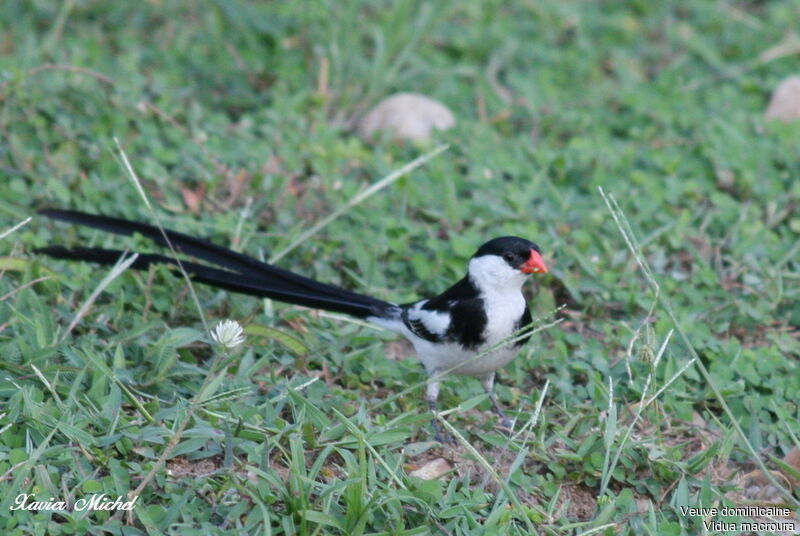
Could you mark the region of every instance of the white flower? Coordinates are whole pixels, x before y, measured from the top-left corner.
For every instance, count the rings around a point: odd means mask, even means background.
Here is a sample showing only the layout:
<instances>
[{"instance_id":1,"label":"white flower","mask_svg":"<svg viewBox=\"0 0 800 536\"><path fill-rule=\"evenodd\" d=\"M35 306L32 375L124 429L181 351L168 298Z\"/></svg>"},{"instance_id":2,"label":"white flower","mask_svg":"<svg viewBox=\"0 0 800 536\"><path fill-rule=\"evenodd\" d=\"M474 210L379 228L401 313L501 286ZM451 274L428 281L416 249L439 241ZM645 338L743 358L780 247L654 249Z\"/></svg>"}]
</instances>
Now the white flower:
<instances>
[{"instance_id":1,"label":"white flower","mask_svg":"<svg viewBox=\"0 0 800 536\"><path fill-rule=\"evenodd\" d=\"M241 344L245 341L243 334L243 329L235 320L225 320L218 324L211 333L211 336L214 341L229 349L233 348Z\"/></svg>"}]
</instances>

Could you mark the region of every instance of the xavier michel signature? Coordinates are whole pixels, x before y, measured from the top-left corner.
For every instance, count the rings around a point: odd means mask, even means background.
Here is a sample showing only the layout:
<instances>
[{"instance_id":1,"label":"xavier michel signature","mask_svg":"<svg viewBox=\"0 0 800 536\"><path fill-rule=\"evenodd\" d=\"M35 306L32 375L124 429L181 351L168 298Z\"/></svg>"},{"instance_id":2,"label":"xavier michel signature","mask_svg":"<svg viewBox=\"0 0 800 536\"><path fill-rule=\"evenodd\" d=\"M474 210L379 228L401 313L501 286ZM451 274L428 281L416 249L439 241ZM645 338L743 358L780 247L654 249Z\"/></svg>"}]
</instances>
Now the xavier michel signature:
<instances>
[{"instance_id":1,"label":"xavier michel signature","mask_svg":"<svg viewBox=\"0 0 800 536\"><path fill-rule=\"evenodd\" d=\"M73 507L72 511L96 510L113 511L111 510L129 511L133 510L139 497L137 495L128 501L123 501L123 497L120 496L113 500L104 494L94 494L87 498L81 498L74 501ZM10 507L10 510L45 511L65 512L69 510L67 501L58 501L51 497L48 501L36 501L33 494L20 493L14 500L14 505Z\"/></svg>"}]
</instances>

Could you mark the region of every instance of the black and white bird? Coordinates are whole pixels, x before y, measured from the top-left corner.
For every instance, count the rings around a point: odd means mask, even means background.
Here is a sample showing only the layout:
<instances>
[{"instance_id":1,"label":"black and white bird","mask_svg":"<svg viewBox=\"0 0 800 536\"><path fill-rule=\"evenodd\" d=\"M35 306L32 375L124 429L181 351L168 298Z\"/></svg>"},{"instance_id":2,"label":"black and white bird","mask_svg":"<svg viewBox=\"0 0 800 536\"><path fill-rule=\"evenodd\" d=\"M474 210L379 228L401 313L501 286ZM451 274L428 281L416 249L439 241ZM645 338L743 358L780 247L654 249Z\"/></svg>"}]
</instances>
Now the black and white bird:
<instances>
[{"instance_id":1,"label":"black and white bird","mask_svg":"<svg viewBox=\"0 0 800 536\"><path fill-rule=\"evenodd\" d=\"M170 244L176 251L213 264L217 267L181 259L180 265L194 281L231 291L354 316L401 334L412 343L429 377L425 399L435 412L441 377L447 374L469 375L479 378L504 426L509 427L513 424L506 416L493 391L495 372L513 359L530 335L519 337L505 345L500 344L531 323L531 314L521 289L530 274L548 273L539 246L529 240L512 236L495 238L482 245L469 260L465 277L437 296L405 304L395 304L310 279L193 236L119 218L60 209L44 209L39 212L46 217L86 226L121 235L139 234L162 246ZM115 264L125 252L93 247L73 247L49 246L36 251L55 258ZM159 254L141 253L130 267L144 270L155 264L179 265L175 258Z\"/></svg>"}]
</instances>

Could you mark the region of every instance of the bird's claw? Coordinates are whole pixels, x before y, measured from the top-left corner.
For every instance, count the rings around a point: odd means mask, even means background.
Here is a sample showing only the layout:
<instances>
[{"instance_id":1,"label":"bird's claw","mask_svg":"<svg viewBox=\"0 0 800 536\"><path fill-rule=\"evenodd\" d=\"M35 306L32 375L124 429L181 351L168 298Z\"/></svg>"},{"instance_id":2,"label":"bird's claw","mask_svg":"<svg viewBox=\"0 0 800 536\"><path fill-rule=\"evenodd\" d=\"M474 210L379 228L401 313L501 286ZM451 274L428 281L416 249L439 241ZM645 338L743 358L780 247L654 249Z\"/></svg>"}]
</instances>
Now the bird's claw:
<instances>
[{"instance_id":1,"label":"bird's claw","mask_svg":"<svg viewBox=\"0 0 800 536\"><path fill-rule=\"evenodd\" d=\"M454 437L450 434L444 431L439 423L434 416L434 420L431 421L431 425L433 429L434 435L434 440L442 444L455 444L456 442Z\"/></svg>"},{"instance_id":2,"label":"bird's claw","mask_svg":"<svg viewBox=\"0 0 800 536\"><path fill-rule=\"evenodd\" d=\"M502 419L501 417L499 424L500 428L504 430L509 432L513 430L515 422L515 420L508 417L503 417Z\"/></svg>"},{"instance_id":3,"label":"bird's claw","mask_svg":"<svg viewBox=\"0 0 800 536\"><path fill-rule=\"evenodd\" d=\"M438 442L444 445L454 445L456 442L455 438L451 435L446 433L438 432L434 436L434 441Z\"/></svg>"}]
</instances>

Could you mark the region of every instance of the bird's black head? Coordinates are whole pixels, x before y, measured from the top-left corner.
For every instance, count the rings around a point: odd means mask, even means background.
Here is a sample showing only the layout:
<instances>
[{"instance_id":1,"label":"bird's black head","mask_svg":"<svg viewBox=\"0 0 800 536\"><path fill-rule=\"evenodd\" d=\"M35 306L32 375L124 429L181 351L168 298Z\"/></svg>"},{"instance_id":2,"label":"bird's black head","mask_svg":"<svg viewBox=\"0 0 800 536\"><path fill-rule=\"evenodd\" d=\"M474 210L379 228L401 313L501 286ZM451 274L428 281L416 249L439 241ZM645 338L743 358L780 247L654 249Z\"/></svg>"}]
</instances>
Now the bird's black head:
<instances>
[{"instance_id":1,"label":"bird's black head","mask_svg":"<svg viewBox=\"0 0 800 536\"><path fill-rule=\"evenodd\" d=\"M547 273L547 269L541 256L541 252L538 245L528 240L519 237L509 236L495 238L482 245L472 257L475 258L486 256L496 256L501 258L512 268L526 274L535 273Z\"/></svg>"}]
</instances>

